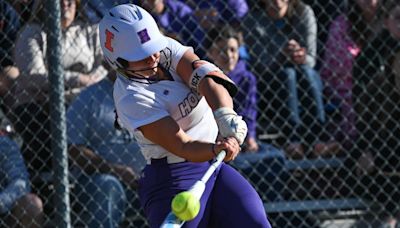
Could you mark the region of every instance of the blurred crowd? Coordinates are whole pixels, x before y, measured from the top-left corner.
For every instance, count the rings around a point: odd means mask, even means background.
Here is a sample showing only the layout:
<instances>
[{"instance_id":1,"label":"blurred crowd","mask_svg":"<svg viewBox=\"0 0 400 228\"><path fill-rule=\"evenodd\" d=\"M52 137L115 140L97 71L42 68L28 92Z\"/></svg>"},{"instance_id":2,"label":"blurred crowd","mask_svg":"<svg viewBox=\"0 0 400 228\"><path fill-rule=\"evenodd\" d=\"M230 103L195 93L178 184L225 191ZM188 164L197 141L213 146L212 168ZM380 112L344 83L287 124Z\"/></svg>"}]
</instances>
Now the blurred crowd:
<instances>
[{"instance_id":1,"label":"blurred crowd","mask_svg":"<svg viewBox=\"0 0 400 228\"><path fill-rule=\"evenodd\" d=\"M65 103L67 110L67 133L70 176L74 186L71 192L73 209L78 224L90 227L118 227L131 213L138 213L140 206L136 196L137 180L145 163L133 136L126 130L113 127L115 116L112 95L116 73L105 64L102 58L97 24L110 7L120 4L134 3L151 12L163 33L178 40L185 45L192 46L202 59L207 59L222 69L239 87L239 93L234 99L235 110L245 119L249 130L241 155L232 164L253 182L265 202L286 200L287 184L291 174L284 168L287 160L339 158L344 161L346 174L337 173L342 183L338 192L377 201L384 208L376 212L381 227L400 227L400 58L400 0L331 0L324 3L314 0L61 0L61 63L64 71ZM0 0L0 104L1 108L0 135L0 227L43 227L51 211L51 194L43 175L52 171L52 161L49 80L48 36L53 34L45 27L51 13L46 9L44 0ZM271 222L278 227L302 226L318 228L318 224L297 224L289 219L282 224L271 216Z\"/></svg>"}]
</instances>

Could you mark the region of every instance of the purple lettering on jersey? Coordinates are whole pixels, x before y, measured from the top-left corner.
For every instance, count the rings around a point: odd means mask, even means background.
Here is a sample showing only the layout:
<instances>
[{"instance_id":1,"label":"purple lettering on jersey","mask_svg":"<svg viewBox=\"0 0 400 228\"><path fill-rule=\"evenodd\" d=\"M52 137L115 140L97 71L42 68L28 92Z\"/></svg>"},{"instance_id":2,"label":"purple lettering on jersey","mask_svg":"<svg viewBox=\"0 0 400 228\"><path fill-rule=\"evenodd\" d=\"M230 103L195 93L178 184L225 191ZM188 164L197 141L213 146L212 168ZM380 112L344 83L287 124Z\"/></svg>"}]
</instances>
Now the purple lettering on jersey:
<instances>
[{"instance_id":1,"label":"purple lettering on jersey","mask_svg":"<svg viewBox=\"0 0 400 228\"><path fill-rule=\"evenodd\" d=\"M190 114L195 107L196 107L199 102L201 98L200 95L192 91L187 95L187 96L178 106L182 117L185 117Z\"/></svg>"},{"instance_id":2,"label":"purple lettering on jersey","mask_svg":"<svg viewBox=\"0 0 400 228\"><path fill-rule=\"evenodd\" d=\"M144 29L138 32L137 33L142 44L150 40L151 39L149 35L148 34L147 29Z\"/></svg>"}]
</instances>

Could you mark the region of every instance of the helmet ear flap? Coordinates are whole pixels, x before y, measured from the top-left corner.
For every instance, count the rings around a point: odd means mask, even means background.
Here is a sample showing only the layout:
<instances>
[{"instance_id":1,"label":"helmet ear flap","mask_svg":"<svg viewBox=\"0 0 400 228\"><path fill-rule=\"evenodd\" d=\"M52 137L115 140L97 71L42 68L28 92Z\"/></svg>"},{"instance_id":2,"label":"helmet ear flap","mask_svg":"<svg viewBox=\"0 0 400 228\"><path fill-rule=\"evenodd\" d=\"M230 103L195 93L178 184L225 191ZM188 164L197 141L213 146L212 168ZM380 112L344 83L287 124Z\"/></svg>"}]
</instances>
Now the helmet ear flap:
<instances>
[{"instance_id":1,"label":"helmet ear flap","mask_svg":"<svg viewBox=\"0 0 400 228\"><path fill-rule=\"evenodd\" d=\"M104 54L104 58L109 65L116 70L119 69L127 68L128 64L128 61L125 60L121 58L117 58L117 60L115 61L113 61L110 59L105 55Z\"/></svg>"},{"instance_id":2,"label":"helmet ear flap","mask_svg":"<svg viewBox=\"0 0 400 228\"><path fill-rule=\"evenodd\" d=\"M114 69L116 69L116 67L114 63L105 55L104 54L104 59L106 63Z\"/></svg>"},{"instance_id":3,"label":"helmet ear flap","mask_svg":"<svg viewBox=\"0 0 400 228\"><path fill-rule=\"evenodd\" d=\"M126 60L120 57L119 56L116 60L118 65L119 64L121 67L119 67L125 69L129 67L129 62Z\"/></svg>"}]
</instances>

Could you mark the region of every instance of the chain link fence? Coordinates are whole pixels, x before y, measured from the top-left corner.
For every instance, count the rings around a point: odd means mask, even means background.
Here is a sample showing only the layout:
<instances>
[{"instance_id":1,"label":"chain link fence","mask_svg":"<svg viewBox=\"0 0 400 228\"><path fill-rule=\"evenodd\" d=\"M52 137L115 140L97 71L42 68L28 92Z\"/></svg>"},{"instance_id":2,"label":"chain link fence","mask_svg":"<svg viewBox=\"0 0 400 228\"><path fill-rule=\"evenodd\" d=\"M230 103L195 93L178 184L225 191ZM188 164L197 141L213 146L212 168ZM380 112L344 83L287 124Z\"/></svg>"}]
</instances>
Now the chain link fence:
<instances>
[{"instance_id":1,"label":"chain link fence","mask_svg":"<svg viewBox=\"0 0 400 228\"><path fill-rule=\"evenodd\" d=\"M193 47L200 57L214 62L239 86L239 92L234 101L236 110L249 124L249 134L241 154L232 164L251 182L261 196L273 227L391 227L400 226L400 121L400 2L396 0L363 1L359 0L331 0L327 1L305 0L199 0L130 1L70 0L60 1L60 12L52 12L42 0L1 0L0 28L1 62L0 88L2 112L0 138L0 227L58 227L57 215L75 227L148 227L136 193L137 179L145 163L132 135L127 131L114 128L114 109L112 97L112 86L115 74L103 63L96 24L112 5L133 2L151 10L163 33ZM53 47L48 39L56 34L45 21L56 20L55 14L61 14L60 66L63 70L64 84L62 93L64 97L65 117L56 121L50 113L60 103L50 99L51 88L60 86L50 82ZM68 162L52 162L55 152L55 144L68 154ZM52 134L52 126L63 132L62 125L66 124L66 141ZM70 178L62 183L55 175L55 170ZM67 199L70 208L60 209L59 199ZM59 185L66 185L66 191L55 191ZM68 148L62 148L63 143L68 144Z\"/></svg>"}]
</instances>

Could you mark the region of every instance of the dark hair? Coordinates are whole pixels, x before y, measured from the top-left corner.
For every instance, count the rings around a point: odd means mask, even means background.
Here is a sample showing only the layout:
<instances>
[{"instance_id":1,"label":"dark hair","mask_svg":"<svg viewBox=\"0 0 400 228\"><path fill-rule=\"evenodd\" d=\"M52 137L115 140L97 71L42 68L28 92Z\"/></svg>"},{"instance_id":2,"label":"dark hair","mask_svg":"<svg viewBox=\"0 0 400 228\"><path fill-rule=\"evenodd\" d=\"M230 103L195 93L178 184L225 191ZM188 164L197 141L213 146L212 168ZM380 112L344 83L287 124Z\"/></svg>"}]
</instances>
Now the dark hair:
<instances>
[{"instance_id":1,"label":"dark hair","mask_svg":"<svg viewBox=\"0 0 400 228\"><path fill-rule=\"evenodd\" d=\"M305 10L306 6L304 2L300 0L289 0L289 2L287 16L288 17L290 21L295 17L293 16L302 16Z\"/></svg>"},{"instance_id":2,"label":"dark hair","mask_svg":"<svg viewBox=\"0 0 400 228\"><path fill-rule=\"evenodd\" d=\"M372 33L371 29L364 19L363 16L362 10L356 2L355 0L348 0L347 15L348 20L351 22L350 33L350 35L354 41L358 44L362 46L366 43L368 38Z\"/></svg>"},{"instance_id":3,"label":"dark hair","mask_svg":"<svg viewBox=\"0 0 400 228\"><path fill-rule=\"evenodd\" d=\"M122 128L118 121L118 115L116 109L114 109L114 115L115 113L114 118L114 128L118 130L122 130Z\"/></svg>"},{"instance_id":4,"label":"dark hair","mask_svg":"<svg viewBox=\"0 0 400 228\"><path fill-rule=\"evenodd\" d=\"M291 33L293 29L293 25L297 23L299 19L300 20L301 20L306 8L306 4L301 0L288 0L288 7L287 11L285 15L282 19L286 21L285 24L286 25L282 28L283 32L283 33L287 34ZM270 0L262 0L264 1L259 1L264 3L263 8L261 9L266 9L266 4L265 6L266 1L272 1Z\"/></svg>"},{"instance_id":5,"label":"dark hair","mask_svg":"<svg viewBox=\"0 0 400 228\"><path fill-rule=\"evenodd\" d=\"M240 33L230 25L223 25L219 26L215 26L210 29L207 33L205 40L203 44L204 48L208 49L211 48L212 44L218 42L222 40L226 40L230 38L233 38L240 42Z\"/></svg>"},{"instance_id":6,"label":"dark hair","mask_svg":"<svg viewBox=\"0 0 400 228\"><path fill-rule=\"evenodd\" d=\"M306 6L304 2L301 0L288 0L288 8L285 18L289 20L290 23L292 19L293 19L295 15L300 16L304 13L305 7ZM261 9L265 9L266 7L266 1L271 1L269 0L263 0L258 2L258 4Z\"/></svg>"},{"instance_id":7,"label":"dark hair","mask_svg":"<svg viewBox=\"0 0 400 228\"><path fill-rule=\"evenodd\" d=\"M44 4L44 0L32 0L31 16L29 20L33 22L35 22L41 24L45 22L49 15L49 13ZM81 11L81 7L80 9L81 4L81 0L72 0L75 1L76 7L76 13L74 21L75 20L79 19L77 18L82 18ZM62 10L61 7L60 10Z\"/></svg>"}]
</instances>

